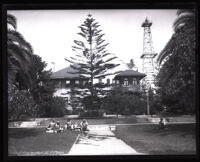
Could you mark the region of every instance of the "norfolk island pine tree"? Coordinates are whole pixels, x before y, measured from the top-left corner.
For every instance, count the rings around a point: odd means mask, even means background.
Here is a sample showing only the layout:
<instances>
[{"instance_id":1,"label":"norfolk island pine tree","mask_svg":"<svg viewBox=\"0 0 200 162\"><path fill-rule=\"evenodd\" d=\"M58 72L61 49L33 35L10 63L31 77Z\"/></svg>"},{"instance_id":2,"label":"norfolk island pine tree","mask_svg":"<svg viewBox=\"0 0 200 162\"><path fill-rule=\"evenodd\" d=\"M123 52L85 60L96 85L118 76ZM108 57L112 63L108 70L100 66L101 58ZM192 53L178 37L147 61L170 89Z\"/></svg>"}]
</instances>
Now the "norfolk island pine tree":
<instances>
[{"instance_id":1,"label":"norfolk island pine tree","mask_svg":"<svg viewBox=\"0 0 200 162\"><path fill-rule=\"evenodd\" d=\"M95 96L98 96L106 94L105 87L108 85L102 85L96 84L94 83L94 79L98 79L103 78L107 76L116 74L119 72L107 72L109 71L120 65L120 64L109 63L113 60L117 58L116 56L112 56L112 54L108 52L107 53L106 47L109 43L104 43L105 41L102 37L106 34L102 34L102 30L97 29L100 27L100 26L98 22L93 18L91 14L89 14L83 23L78 27L82 30L77 34L81 36L83 40L74 40L75 45L71 47L74 52L74 57L66 58L64 59L70 63L70 67L74 69L75 71L76 72L71 72L69 73L76 74L80 74L81 77L89 79L90 83L85 85L82 89L80 88L82 96L83 97L91 96L91 108L93 105L93 101Z\"/></svg>"}]
</instances>

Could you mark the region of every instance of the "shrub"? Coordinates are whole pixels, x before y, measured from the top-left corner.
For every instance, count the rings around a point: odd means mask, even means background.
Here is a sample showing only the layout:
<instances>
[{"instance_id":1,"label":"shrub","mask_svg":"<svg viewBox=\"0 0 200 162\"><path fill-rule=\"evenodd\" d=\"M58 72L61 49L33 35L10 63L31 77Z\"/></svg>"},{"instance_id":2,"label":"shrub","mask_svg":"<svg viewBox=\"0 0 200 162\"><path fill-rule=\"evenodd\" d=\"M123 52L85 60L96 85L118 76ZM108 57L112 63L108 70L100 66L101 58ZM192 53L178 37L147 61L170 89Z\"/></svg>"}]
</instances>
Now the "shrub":
<instances>
[{"instance_id":1,"label":"shrub","mask_svg":"<svg viewBox=\"0 0 200 162\"><path fill-rule=\"evenodd\" d=\"M80 114L80 117L102 117L102 113L101 113L97 110L89 110L91 111L86 111Z\"/></svg>"},{"instance_id":2,"label":"shrub","mask_svg":"<svg viewBox=\"0 0 200 162\"><path fill-rule=\"evenodd\" d=\"M111 95L105 98L104 99L104 107L106 111L115 113L124 115L137 114L144 114L142 113L146 112L146 103L141 97L136 94L114 94L116 95Z\"/></svg>"},{"instance_id":3,"label":"shrub","mask_svg":"<svg viewBox=\"0 0 200 162\"><path fill-rule=\"evenodd\" d=\"M84 98L83 101L84 106L85 104L85 109L90 110L96 110L100 109L101 101L99 97L95 96L93 96L93 100L91 96L88 96Z\"/></svg>"},{"instance_id":4,"label":"shrub","mask_svg":"<svg viewBox=\"0 0 200 162\"><path fill-rule=\"evenodd\" d=\"M13 87L12 91L13 92L9 94L8 109L8 119L11 120L24 120L31 117L36 117L37 113L37 108L38 108L29 91L25 90L19 90L15 87Z\"/></svg>"},{"instance_id":5,"label":"shrub","mask_svg":"<svg viewBox=\"0 0 200 162\"><path fill-rule=\"evenodd\" d=\"M40 111L39 113L41 117L62 117L66 114L65 101L62 97L54 97L52 98L48 101L44 102L44 100L39 106L39 111Z\"/></svg>"}]
</instances>

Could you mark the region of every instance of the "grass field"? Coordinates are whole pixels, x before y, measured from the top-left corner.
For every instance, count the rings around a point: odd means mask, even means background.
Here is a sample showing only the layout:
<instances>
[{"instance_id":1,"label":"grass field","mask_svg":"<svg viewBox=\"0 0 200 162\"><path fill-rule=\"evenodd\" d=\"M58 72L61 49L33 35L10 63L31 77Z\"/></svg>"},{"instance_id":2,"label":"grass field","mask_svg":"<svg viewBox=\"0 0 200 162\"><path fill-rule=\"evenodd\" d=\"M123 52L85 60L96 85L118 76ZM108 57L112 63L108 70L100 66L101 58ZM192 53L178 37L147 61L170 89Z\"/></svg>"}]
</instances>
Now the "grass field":
<instances>
[{"instance_id":1,"label":"grass field","mask_svg":"<svg viewBox=\"0 0 200 162\"><path fill-rule=\"evenodd\" d=\"M169 155L170 154L195 154L196 147L195 124L172 124L168 125L166 130L159 130L157 125L149 124L147 125L118 125L116 131L115 130L116 137L122 139L126 143L134 148L137 152L155 155L165 154ZM9 155L29 155L27 156L34 155L34 156L41 155L60 155L67 154L71 148L79 132L75 131L66 131L62 133L46 133L44 128L10 128L8 134L8 151ZM106 120L103 121L106 122Z\"/></svg>"},{"instance_id":2,"label":"grass field","mask_svg":"<svg viewBox=\"0 0 200 162\"><path fill-rule=\"evenodd\" d=\"M151 154L156 155L165 154L169 155L180 154L195 154L196 146L195 125L196 124L171 124L173 125L168 125L167 130L158 130L158 126L156 125L145 125L123 126L117 126L116 132L115 133L117 137L121 139L129 145L133 147L136 151L143 153Z\"/></svg>"},{"instance_id":3,"label":"grass field","mask_svg":"<svg viewBox=\"0 0 200 162\"><path fill-rule=\"evenodd\" d=\"M68 152L73 144L79 132L73 131L68 131L68 130L62 133L46 133L44 129L38 128L37 129L33 128L32 129L26 128L25 129L21 128L11 128L13 129L9 129L8 136L8 155L36 155L59 155L68 153Z\"/></svg>"}]
</instances>

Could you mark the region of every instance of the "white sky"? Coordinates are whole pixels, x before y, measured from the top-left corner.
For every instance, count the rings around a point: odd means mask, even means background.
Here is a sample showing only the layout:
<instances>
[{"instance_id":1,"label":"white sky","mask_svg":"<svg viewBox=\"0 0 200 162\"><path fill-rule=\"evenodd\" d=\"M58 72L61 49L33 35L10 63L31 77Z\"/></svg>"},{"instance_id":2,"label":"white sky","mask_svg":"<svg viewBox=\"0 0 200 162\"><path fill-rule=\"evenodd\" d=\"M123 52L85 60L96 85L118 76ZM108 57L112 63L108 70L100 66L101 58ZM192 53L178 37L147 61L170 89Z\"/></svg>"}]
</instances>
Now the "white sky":
<instances>
[{"instance_id":1,"label":"white sky","mask_svg":"<svg viewBox=\"0 0 200 162\"><path fill-rule=\"evenodd\" d=\"M79 27L90 12L97 21L101 25L99 29L102 29L105 36L102 38L106 40L106 43L110 43L107 47L108 51L115 54L122 60L125 62L129 62L132 57L141 72L142 70L142 60L139 58L143 51L143 28L140 26L147 16L153 23L151 28L154 50L158 53L162 50L167 42L170 38L173 32L172 24L176 18L176 10L138 10L133 9L119 10L114 10L16 10L8 11L8 13L13 14L17 19L17 29L33 47L34 53L42 57L42 60L48 64L47 69L53 68L51 62L55 62L55 69L56 71L66 67L70 64L63 59L73 55L71 46L74 45L73 40L82 37L76 34L81 31Z\"/></svg>"}]
</instances>

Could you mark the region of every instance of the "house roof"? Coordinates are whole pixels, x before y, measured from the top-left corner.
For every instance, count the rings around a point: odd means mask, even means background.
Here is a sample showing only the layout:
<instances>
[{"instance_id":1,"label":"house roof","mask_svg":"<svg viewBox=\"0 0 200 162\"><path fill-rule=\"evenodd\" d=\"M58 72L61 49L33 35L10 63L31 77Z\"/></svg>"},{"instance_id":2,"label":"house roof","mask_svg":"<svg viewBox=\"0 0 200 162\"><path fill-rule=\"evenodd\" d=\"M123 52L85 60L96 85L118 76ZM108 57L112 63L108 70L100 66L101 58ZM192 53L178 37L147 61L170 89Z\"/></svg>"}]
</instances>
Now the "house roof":
<instances>
[{"instance_id":1,"label":"house roof","mask_svg":"<svg viewBox=\"0 0 200 162\"><path fill-rule=\"evenodd\" d=\"M81 78L81 76L83 79L83 76L80 75L82 74L72 74L69 72L76 72L76 70L69 66L65 68L55 72L51 75L51 79L68 79ZM139 77L141 79L145 77L146 75L137 71L131 70L126 70L124 71L123 71L116 75L115 78L119 77L123 77L123 76L127 77L130 76Z\"/></svg>"},{"instance_id":2,"label":"house roof","mask_svg":"<svg viewBox=\"0 0 200 162\"><path fill-rule=\"evenodd\" d=\"M72 74L68 72L76 72L76 70L69 66L70 67L67 67L58 71L54 72L51 76L52 79L68 79L79 78L82 76L79 74Z\"/></svg>"},{"instance_id":3,"label":"house roof","mask_svg":"<svg viewBox=\"0 0 200 162\"><path fill-rule=\"evenodd\" d=\"M126 70L124 71L123 71L116 75L115 78L117 77L121 77L126 76L124 77L132 76L141 78L141 79L145 77L146 75L143 73L137 72L139 71L130 70Z\"/></svg>"}]
</instances>

